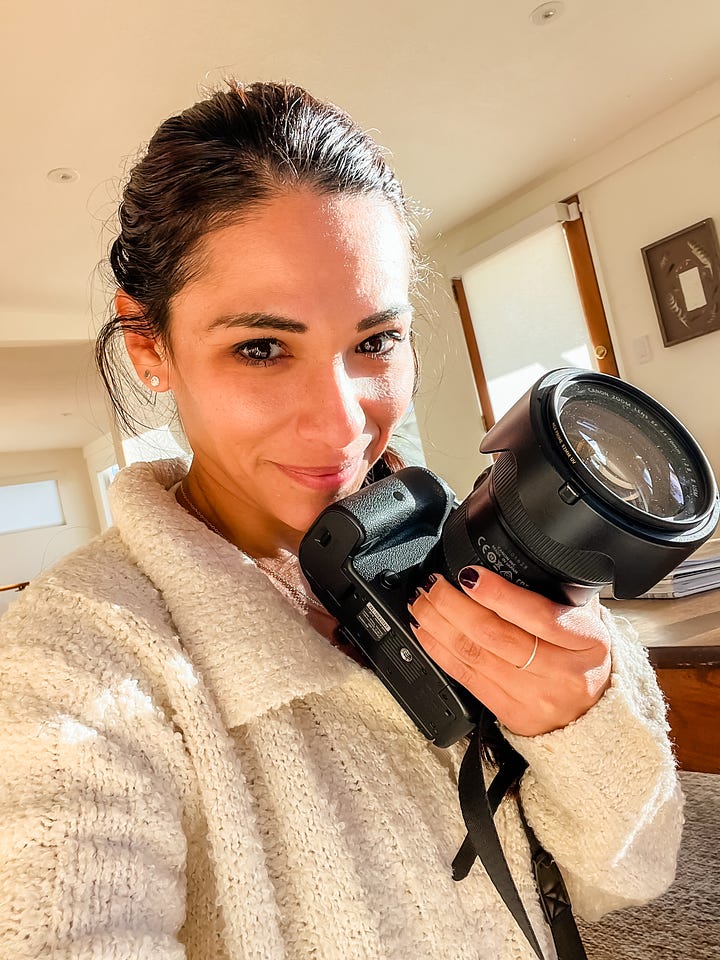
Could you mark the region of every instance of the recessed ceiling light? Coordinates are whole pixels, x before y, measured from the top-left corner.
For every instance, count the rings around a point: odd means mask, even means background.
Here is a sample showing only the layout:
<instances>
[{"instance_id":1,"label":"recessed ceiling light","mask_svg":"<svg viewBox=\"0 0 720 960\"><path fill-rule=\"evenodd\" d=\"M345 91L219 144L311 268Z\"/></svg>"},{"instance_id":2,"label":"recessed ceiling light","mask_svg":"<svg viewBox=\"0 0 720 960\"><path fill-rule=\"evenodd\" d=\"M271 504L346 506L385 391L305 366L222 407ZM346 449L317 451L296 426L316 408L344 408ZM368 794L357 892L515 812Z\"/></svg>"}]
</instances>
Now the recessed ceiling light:
<instances>
[{"instance_id":1,"label":"recessed ceiling light","mask_svg":"<svg viewBox=\"0 0 720 960\"><path fill-rule=\"evenodd\" d=\"M543 26L555 21L561 16L565 8L565 4L560 0L552 0L541 4L531 12L530 17L532 23L539 26Z\"/></svg>"},{"instance_id":2,"label":"recessed ceiling light","mask_svg":"<svg viewBox=\"0 0 720 960\"><path fill-rule=\"evenodd\" d=\"M47 179L54 183L65 184L76 182L79 178L79 172L73 168L67 167L59 167L50 170L47 174Z\"/></svg>"}]
</instances>

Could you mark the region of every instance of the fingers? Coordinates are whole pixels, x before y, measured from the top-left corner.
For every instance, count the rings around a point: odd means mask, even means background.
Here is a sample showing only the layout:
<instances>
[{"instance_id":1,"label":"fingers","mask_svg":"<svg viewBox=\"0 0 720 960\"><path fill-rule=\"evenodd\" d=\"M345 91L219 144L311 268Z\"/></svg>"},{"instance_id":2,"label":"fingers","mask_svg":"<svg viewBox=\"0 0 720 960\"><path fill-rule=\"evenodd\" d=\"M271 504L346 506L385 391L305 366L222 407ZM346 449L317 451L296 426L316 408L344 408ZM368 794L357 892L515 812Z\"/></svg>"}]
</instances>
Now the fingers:
<instances>
[{"instance_id":1,"label":"fingers","mask_svg":"<svg viewBox=\"0 0 720 960\"><path fill-rule=\"evenodd\" d=\"M533 736L551 731L567 724L587 710L593 701L582 695L582 690L570 698L565 697L571 685L552 683L527 671L522 671L487 650L481 648L473 666L457 657L453 648L445 646L440 640L421 626L412 629L424 650L446 673L468 690L496 716L499 721L516 734L524 736Z\"/></svg>"},{"instance_id":2,"label":"fingers","mask_svg":"<svg viewBox=\"0 0 720 960\"><path fill-rule=\"evenodd\" d=\"M453 648L445 645L433 634L423 627L413 625L413 632L424 650L441 669L469 691L499 718L505 718L520 713L522 706L520 692L511 675L512 671L517 672L516 668L490 652L479 647L477 659L471 664L460 659ZM511 688L516 694L510 693Z\"/></svg>"},{"instance_id":3,"label":"fingers","mask_svg":"<svg viewBox=\"0 0 720 960\"><path fill-rule=\"evenodd\" d=\"M411 603L410 610L414 619L413 632L429 656L446 672L486 705L509 729L524 735L533 735L561 727L582 715L600 698L610 681L610 639L595 602L580 609L558 605L484 570L474 583L465 583L462 593L440 576Z\"/></svg>"},{"instance_id":4,"label":"fingers","mask_svg":"<svg viewBox=\"0 0 720 960\"><path fill-rule=\"evenodd\" d=\"M470 566L461 571L460 585L464 593L486 609L491 610L502 620L520 627L529 633L566 649L581 651L595 644L609 641L607 630L600 619L597 598L582 607L558 604L538 594L509 582L502 577L480 566ZM438 597L438 602L452 604L451 590Z\"/></svg>"},{"instance_id":5,"label":"fingers","mask_svg":"<svg viewBox=\"0 0 720 960\"><path fill-rule=\"evenodd\" d=\"M521 628L501 619L496 613L479 604L469 604L465 596L445 581L438 581L431 589L431 593L421 594L412 606L412 612L427 634L440 638L442 645L452 650L459 663L479 670L487 652L516 669L527 662L534 648L534 638ZM548 663L545 668L551 669L553 665Z\"/></svg>"}]
</instances>

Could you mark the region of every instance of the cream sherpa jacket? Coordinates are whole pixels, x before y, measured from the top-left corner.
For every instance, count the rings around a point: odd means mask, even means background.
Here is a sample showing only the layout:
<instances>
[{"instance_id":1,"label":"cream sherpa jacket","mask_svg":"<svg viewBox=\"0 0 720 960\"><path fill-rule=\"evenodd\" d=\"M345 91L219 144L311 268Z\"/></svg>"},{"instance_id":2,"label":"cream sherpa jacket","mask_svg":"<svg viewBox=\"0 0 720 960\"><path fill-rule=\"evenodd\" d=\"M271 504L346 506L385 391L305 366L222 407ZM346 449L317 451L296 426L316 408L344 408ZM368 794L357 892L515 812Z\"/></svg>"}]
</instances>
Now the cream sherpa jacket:
<instances>
[{"instance_id":1,"label":"cream sherpa jacket","mask_svg":"<svg viewBox=\"0 0 720 960\"><path fill-rule=\"evenodd\" d=\"M0 957L64 960L177 960L507 960L534 956L479 864L461 884L451 880L450 864L465 835L455 788L461 747L441 751L426 742L373 674L331 646L281 596L245 556L184 512L168 491L184 468L169 462L136 465L120 473L112 491L116 527L35 582L0 622L0 743L2 831L0 865ZM521 786L527 818L563 868L577 912L587 917L659 895L672 880L681 824L681 805L660 695L643 650L614 626L612 689L583 717L561 731L513 742L530 763ZM553 954L530 874L528 849L513 801L505 801L497 818L506 855L548 958Z\"/></svg>"}]
</instances>

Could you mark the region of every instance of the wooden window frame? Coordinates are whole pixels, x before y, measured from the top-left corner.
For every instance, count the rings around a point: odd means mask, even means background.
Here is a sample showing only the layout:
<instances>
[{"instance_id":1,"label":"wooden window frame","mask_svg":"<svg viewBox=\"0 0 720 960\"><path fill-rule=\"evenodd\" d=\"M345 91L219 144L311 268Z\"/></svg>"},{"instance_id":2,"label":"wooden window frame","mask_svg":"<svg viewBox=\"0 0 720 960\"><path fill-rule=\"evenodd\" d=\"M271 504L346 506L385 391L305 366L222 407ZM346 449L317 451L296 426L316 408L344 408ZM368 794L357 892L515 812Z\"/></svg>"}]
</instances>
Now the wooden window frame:
<instances>
[{"instance_id":1,"label":"wooden window frame","mask_svg":"<svg viewBox=\"0 0 720 960\"><path fill-rule=\"evenodd\" d=\"M563 202L569 206L576 204L579 215L578 219L565 221L561 223L575 280L599 371L614 376L619 376L617 364L591 251L578 195L574 195Z\"/></svg>"},{"instance_id":2,"label":"wooden window frame","mask_svg":"<svg viewBox=\"0 0 720 960\"><path fill-rule=\"evenodd\" d=\"M574 195L563 202L577 211L578 217L560 222L563 232L591 344L599 372L619 376L618 368L587 234L578 196ZM481 409L483 427L487 432L495 422L489 390L461 276L451 280L453 293L458 309Z\"/></svg>"}]
</instances>

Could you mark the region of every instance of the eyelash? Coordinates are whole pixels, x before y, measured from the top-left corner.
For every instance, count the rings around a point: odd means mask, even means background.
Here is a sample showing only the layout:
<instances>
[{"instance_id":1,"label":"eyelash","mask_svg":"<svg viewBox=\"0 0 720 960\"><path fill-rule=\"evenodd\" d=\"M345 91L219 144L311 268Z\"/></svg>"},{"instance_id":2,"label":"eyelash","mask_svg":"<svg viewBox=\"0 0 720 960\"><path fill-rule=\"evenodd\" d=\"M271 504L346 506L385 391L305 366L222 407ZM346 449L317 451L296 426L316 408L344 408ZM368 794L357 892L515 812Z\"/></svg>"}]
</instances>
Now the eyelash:
<instances>
[{"instance_id":1,"label":"eyelash","mask_svg":"<svg viewBox=\"0 0 720 960\"><path fill-rule=\"evenodd\" d=\"M356 352L373 360L386 358L393 352L396 343L402 342L405 338L399 330L389 330L374 334L359 344ZM233 348L234 355L245 365L257 367L267 367L275 364L282 360L283 356L261 358L248 356L241 351L264 349L273 346L283 347L279 340L272 338L256 338L237 345ZM366 352L358 349L371 342L382 338L386 341L393 341L393 345L388 349Z\"/></svg>"}]
</instances>

